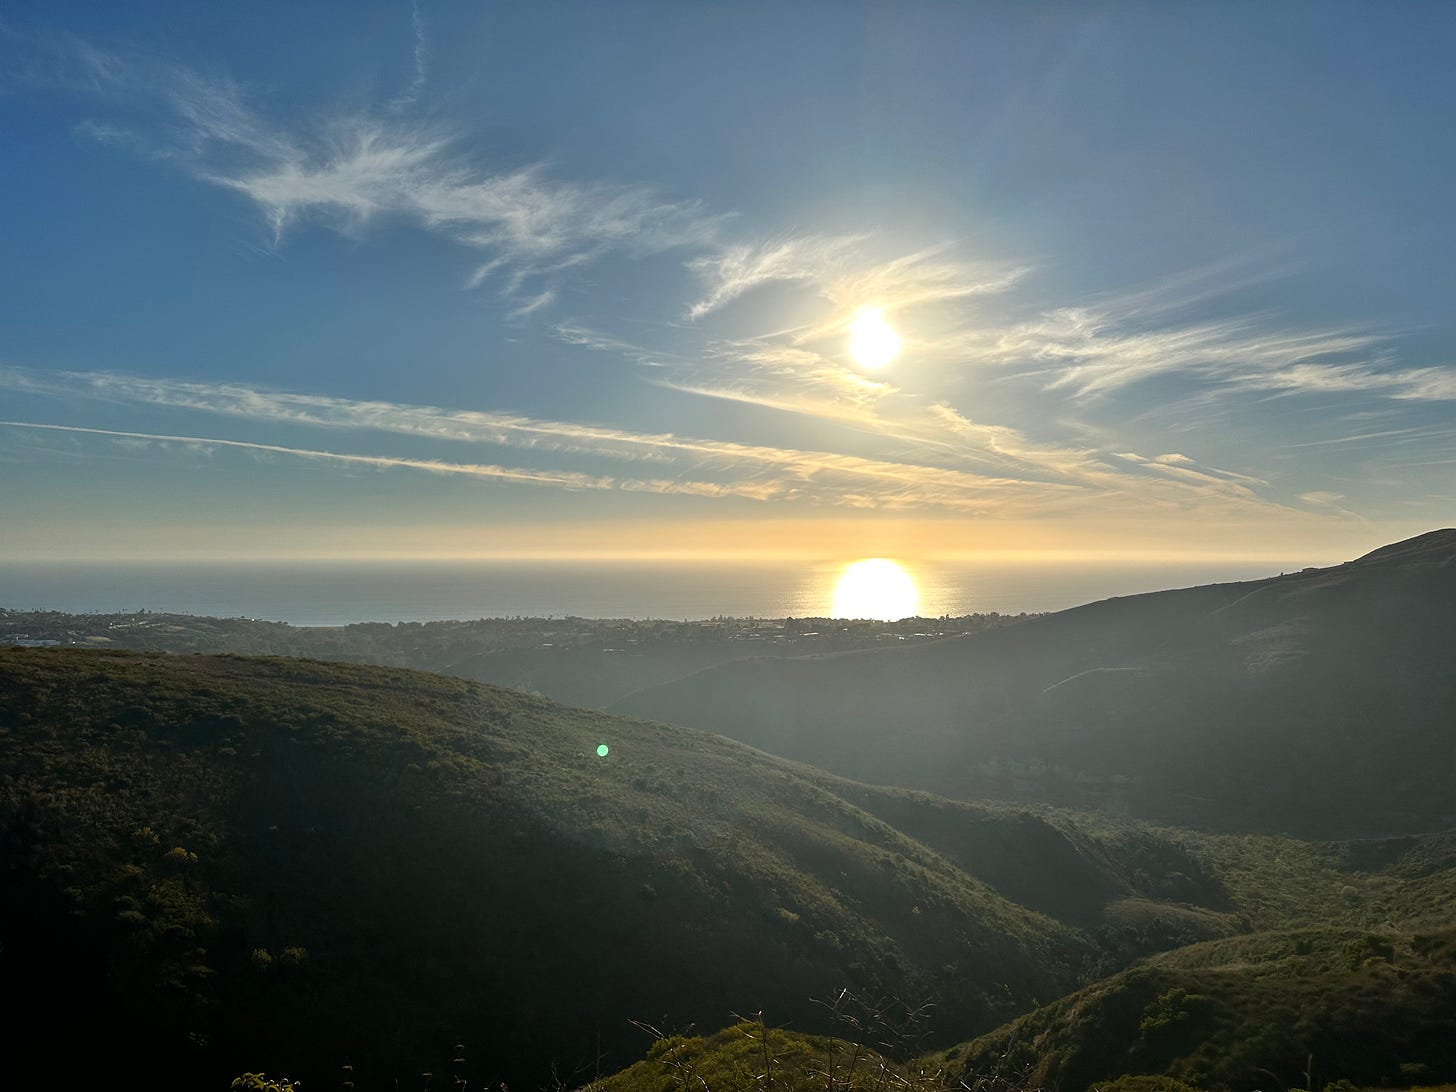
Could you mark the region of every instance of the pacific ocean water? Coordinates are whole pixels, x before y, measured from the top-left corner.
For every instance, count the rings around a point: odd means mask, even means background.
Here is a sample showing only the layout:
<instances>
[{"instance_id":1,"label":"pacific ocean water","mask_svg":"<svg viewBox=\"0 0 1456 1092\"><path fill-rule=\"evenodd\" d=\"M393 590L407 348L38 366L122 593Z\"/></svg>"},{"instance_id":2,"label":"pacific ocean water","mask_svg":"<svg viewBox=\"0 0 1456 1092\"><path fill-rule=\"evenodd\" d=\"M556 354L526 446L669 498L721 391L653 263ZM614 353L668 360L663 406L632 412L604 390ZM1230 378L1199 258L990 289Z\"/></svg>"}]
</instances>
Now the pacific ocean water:
<instances>
[{"instance_id":1,"label":"pacific ocean water","mask_svg":"<svg viewBox=\"0 0 1456 1092\"><path fill-rule=\"evenodd\" d=\"M606 618L704 619L720 616L772 618L830 616L835 584L845 562L563 561L309 561L257 563L67 562L0 562L0 607L23 610L46 609L70 613L147 611L264 619L309 625L540 616ZM1206 562L1202 563L904 562L920 593L916 613L927 616L1053 611L1105 598L1209 583L1258 579L1298 568L1298 563Z\"/></svg>"}]
</instances>

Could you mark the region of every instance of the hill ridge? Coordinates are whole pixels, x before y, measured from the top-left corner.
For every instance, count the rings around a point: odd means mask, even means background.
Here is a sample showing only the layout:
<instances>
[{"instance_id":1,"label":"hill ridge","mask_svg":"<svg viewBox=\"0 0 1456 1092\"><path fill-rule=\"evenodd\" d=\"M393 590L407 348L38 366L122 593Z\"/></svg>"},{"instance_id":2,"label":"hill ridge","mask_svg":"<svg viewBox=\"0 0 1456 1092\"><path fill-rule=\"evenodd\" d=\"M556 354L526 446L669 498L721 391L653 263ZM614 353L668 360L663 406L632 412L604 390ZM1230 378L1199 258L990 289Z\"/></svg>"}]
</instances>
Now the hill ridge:
<instances>
[{"instance_id":1,"label":"hill ridge","mask_svg":"<svg viewBox=\"0 0 1456 1092\"><path fill-rule=\"evenodd\" d=\"M939 997L941 1039L991 1025L1141 949L1096 937L1097 907L1042 897L1056 882L1035 859L996 869L999 842L1037 836L1059 845L1109 899L1138 893L1107 861L1031 821L961 805L949 811L954 829L977 823L975 839L948 838L935 801L868 787L692 729L631 722L460 679L395 669L283 659L7 647L0 650L0 959L14 988L31 991L33 1019L14 1040L60 1051L73 1024L98 1028L96 1057L190 1067L213 1057L232 1066L278 1070L275 1057L352 1058L362 1074L427 1053L422 1034L493 1036L524 1066L507 1075L537 1081L553 1050L591 1042L595 1021L612 1016L602 1041L615 1052L636 1041L625 1017L709 1022L756 1004L812 1027L820 1010L810 1002L848 984L876 992ZM1216 915L1199 927L1209 936L1231 927ZM217 1048L196 1058L186 1044L201 1037Z\"/></svg>"},{"instance_id":2,"label":"hill ridge","mask_svg":"<svg viewBox=\"0 0 1456 1092\"><path fill-rule=\"evenodd\" d=\"M1447 564L1456 562L1456 528L1441 528L1375 549L1349 563L1355 565L1417 562Z\"/></svg>"},{"instance_id":3,"label":"hill ridge","mask_svg":"<svg viewBox=\"0 0 1456 1092\"><path fill-rule=\"evenodd\" d=\"M1207 585L1104 600L962 639L854 653L851 660L789 659L723 664L632 695L610 706L613 711L710 730L862 780L919 788L958 799L987 798L1106 809L1176 823L1342 837L1436 830L1456 821L1435 770L1447 768L1456 739L1456 677L1442 651L1456 645L1456 530L1442 529L1382 548L1357 561L1245 582Z\"/></svg>"}]
</instances>

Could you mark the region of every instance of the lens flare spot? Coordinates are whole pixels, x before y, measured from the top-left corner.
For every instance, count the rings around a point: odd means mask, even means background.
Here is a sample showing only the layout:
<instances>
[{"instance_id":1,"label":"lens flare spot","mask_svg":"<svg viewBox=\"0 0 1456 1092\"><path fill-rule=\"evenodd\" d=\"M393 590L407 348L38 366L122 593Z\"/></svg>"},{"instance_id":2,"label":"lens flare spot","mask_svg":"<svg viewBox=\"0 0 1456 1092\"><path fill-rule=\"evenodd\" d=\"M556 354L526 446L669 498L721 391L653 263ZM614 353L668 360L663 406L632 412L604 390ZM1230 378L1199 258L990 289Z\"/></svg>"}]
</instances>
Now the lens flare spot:
<instances>
[{"instance_id":1,"label":"lens flare spot","mask_svg":"<svg viewBox=\"0 0 1456 1092\"><path fill-rule=\"evenodd\" d=\"M609 746L604 743L597 746L596 753L599 757L607 757L609 753Z\"/></svg>"},{"instance_id":2,"label":"lens flare spot","mask_svg":"<svg viewBox=\"0 0 1456 1092\"><path fill-rule=\"evenodd\" d=\"M901 565L890 559L874 558L856 561L846 567L838 578L833 597L833 617L890 621L915 615L918 607L918 592L913 579Z\"/></svg>"}]
</instances>

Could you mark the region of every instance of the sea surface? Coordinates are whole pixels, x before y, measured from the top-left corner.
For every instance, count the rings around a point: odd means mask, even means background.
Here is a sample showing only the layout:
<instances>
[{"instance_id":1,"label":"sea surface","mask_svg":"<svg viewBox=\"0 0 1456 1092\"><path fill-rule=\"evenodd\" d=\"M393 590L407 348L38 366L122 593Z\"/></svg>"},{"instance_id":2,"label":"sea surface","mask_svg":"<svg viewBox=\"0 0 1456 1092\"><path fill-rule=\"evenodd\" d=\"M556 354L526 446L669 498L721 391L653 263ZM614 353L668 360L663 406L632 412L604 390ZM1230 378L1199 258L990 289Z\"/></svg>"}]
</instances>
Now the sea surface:
<instances>
[{"instance_id":1,"label":"sea surface","mask_svg":"<svg viewBox=\"0 0 1456 1092\"><path fill-rule=\"evenodd\" d=\"M832 616L835 587L845 564L776 562L714 564L701 562L359 562L291 561L267 563L188 563L0 562L0 607L22 610L46 609L72 613L149 611L271 620L309 626L328 626L367 621L393 622L504 617L551 617L701 619L723 616L766 618ZM920 593L915 613L926 616L1053 611L1109 597L1209 583L1256 579L1299 568L1297 563L1116 564L1035 562L902 563Z\"/></svg>"}]
</instances>

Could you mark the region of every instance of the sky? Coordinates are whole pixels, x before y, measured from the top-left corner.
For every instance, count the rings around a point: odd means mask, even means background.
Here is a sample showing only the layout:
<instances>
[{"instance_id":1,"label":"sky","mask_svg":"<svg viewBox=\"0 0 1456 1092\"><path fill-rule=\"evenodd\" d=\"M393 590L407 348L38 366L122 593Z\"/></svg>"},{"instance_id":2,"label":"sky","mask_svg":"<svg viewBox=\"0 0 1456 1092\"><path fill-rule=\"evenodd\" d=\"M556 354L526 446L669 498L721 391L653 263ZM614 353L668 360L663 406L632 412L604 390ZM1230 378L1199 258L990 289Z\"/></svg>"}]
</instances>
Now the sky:
<instances>
[{"instance_id":1,"label":"sky","mask_svg":"<svg viewBox=\"0 0 1456 1092\"><path fill-rule=\"evenodd\" d=\"M0 559L362 557L1029 557L1342 559L1456 520L1456 343L1451 256L1456 238L1456 7L1439 4L586 3L7 4L0 32ZM855 358L850 331L866 315L894 331L900 351L879 368Z\"/></svg>"}]
</instances>

